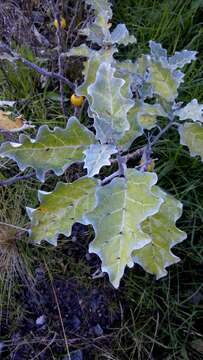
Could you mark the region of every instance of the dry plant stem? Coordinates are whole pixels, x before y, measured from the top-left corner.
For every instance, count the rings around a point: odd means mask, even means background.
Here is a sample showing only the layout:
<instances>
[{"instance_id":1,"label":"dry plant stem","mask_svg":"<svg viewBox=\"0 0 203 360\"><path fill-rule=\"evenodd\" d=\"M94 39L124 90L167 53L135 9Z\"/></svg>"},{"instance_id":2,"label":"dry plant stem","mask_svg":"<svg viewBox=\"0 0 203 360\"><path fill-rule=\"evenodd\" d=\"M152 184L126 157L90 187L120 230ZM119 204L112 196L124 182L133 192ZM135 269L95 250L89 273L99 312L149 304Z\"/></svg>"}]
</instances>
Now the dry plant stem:
<instances>
[{"instance_id":1,"label":"dry plant stem","mask_svg":"<svg viewBox=\"0 0 203 360\"><path fill-rule=\"evenodd\" d=\"M112 338L114 334L109 334L107 335L102 335L95 338L93 336L92 338L79 336L74 338L69 339L67 340L69 345L75 345L75 346L84 344L83 348L87 347L91 345L93 345L93 347L95 343ZM50 346L50 340L47 340L48 336L46 337L36 337L32 340L30 339L29 343L31 344L35 344L38 342L40 342L42 344L46 344ZM13 344L12 340L5 340L4 343L7 348L12 344ZM19 343L18 347L20 347L27 344L27 340L23 340ZM62 339L63 341L63 338L56 337L55 339L55 343L61 342ZM33 357L32 359L29 360L33 360ZM94 347L98 348L97 347L97 346ZM56 357L55 360L57 360Z\"/></svg>"},{"instance_id":2,"label":"dry plant stem","mask_svg":"<svg viewBox=\"0 0 203 360\"><path fill-rule=\"evenodd\" d=\"M50 341L45 347L44 349L40 351L37 355L32 358L31 360L39 359L39 356L43 354L54 342L56 338L56 333L54 333L54 335L52 339Z\"/></svg>"},{"instance_id":3,"label":"dry plant stem","mask_svg":"<svg viewBox=\"0 0 203 360\"><path fill-rule=\"evenodd\" d=\"M60 80L60 94L61 100L60 98L61 103L61 107L64 115L66 117L68 117L68 115L65 104L64 86L64 84L62 80ZM59 54L58 61L59 71L60 75L64 76L63 75L63 58Z\"/></svg>"},{"instance_id":4,"label":"dry plant stem","mask_svg":"<svg viewBox=\"0 0 203 360\"><path fill-rule=\"evenodd\" d=\"M0 222L0 226L3 225L1 226L5 226L13 228L17 230L19 230L23 232L29 232L29 230L18 226L15 226L15 225L3 222Z\"/></svg>"},{"instance_id":5,"label":"dry plant stem","mask_svg":"<svg viewBox=\"0 0 203 360\"><path fill-rule=\"evenodd\" d=\"M0 51L8 54L8 55L12 56L14 62L20 61L26 66L34 70L40 74L48 78L53 78L59 81L62 81L63 83L68 85L70 89L75 90L75 85L68 79L59 73L47 71L45 68L40 67L21 56L6 45L1 43L0 44Z\"/></svg>"},{"instance_id":6,"label":"dry plant stem","mask_svg":"<svg viewBox=\"0 0 203 360\"><path fill-rule=\"evenodd\" d=\"M135 158L140 158L142 156L145 149L145 147L141 147L143 148L138 149L131 153L127 153L129 154L122 156L125 157L125 161L128 162L130 160L137 159Z\"/></svg>"},{"instance_id":7,"label":"dry plant stem","mask_svg":"<svg viewBox=\"0 0 203 360\"><path fill-rule=\"evenodd\" d=\"M121 155L123 159L124 159L126 163L127 162L130 160L134 159L139 158L141 157L144 151L145 147L143 147L141 148L136 150L131 153L125 154L127 155L123 154ZM112 165L116 163L118 163L118 159L116 157L115 159L111 159L111 163Z\"/></svg>"},{"instance_id":8,"label":"dry plant stem","mask_svg":"<svg viewBox=\"0 0 203 360\"><path fill-rule=\"evenodd\" d=\"M105 178L101 181L101 185L105 185L106 184L116 177L123 176L121 177L125 176L126 164L127 160L127 156L122 156L119 154L117 154L117 158L112 160L111 163L118 163L118 165L119 169L107 177ZM134 158L136 154L137 156L138 149L137 151L133 153L133 156ZM132 157L132 154L128 154L131 155Z\"/></svg>"},{"instance_id":9,"label":"dry plant stem","mask_svg":"<svg viewBox=\"0 0 203 360\"><path fill-rule=\"evenodd\" d=\"M64 76L64 60L61 54L63 53L62 36L61 17L57 2L56 5L53 0L51 0L51 3L53 11L54 18L57 20L58 24L56 31L57 44L58 60L58 68L59 74L60 76ZM68 115L66 110L65 101L64 88L64 84L62 80L59 81L60 87L60 96L61 108L64 115L66 118Z\"/></svg>"},{"instance_id":10,"label":"dry plant stem","mask_svg":"<svg viewBox=\"0 0 203 360\"><path fill-rule=\"evenodd\" d=\"M146 146L126 155L117 154L117 158L111 160L111 164L113 164L118 163L119 169L119 170L113 173L109 176L105 178L101 181L101 185L105 185L106 184L114 178L118 176L125 176L126 162L133 159L141 157L145 151L151 151L151 147L155 145L165 132L174 125L174 120L172 117L169 122L154 138L152 142L147 145Z\"/></svg>"},{"instance_id":11,"label":"dry plant stem","mask_svg":"<svg viewBox=\"0 0 203 360\"><path fill-rule=\"evenodd\" d=\"M119 170L115 172L110 175L102 180L101 183L101 185L104 185L111 181L112 179L120 175L120 171Z\"/></svg>"},{"instance_id":12,"label":"dry plant stem","mask_svg":"<svg viewBox=\"0 0 203 360\"><path fill-rule=\"evenodd\" d=\"M81 119L81 116L86 104L87 104L87 97L86 99L85 97L82 105L80 109L79 110L78 114L78 118Z\"/></svg>"},{"instance_id":13,"label":"dry plant stem","mask_svg":"<svg viewBox=\"0 0 203 360\"><path fill-rule=\"evenodd\" d=\"M117 159L119 170L119 175L123 177L125 176L126 165L126 161L125 157L122 157L122 155L118 153L117 155Z\"/></svg>"},{"instance_id":14,"label":"dry plant stem","mask_svg":"<svg viewBox=\"0 0 203 360\"><path fill-rule=\"evenodd\" d=\"M74 30L76 32L77 30L80 30L84 29L90 20L90 14L87 14L87 19L83 21L76 26ZM70 48L74 47L74 46L77 42L80 36L80 35L79 31L78 31L76 37L75 35L74 39L71 44ZM80 0L78 3L78 5L80 4ZM77 4L76 6L77 10L79 7L77 8Z\"/></svg>"},{"instance_id":15,"label":"dry plant stem","mask_svg":"<svg viewBox=\"0 0 203 360\"><path fill-rule=\"evenodd\" d=\"M32 173L25 175L17 175L8 179L4 180L0 180L0 187L7 186L14 184L18 181L22 180L26 180L34 176L35 176L35 172L32 172Z\"/></svg>"},{"instance_id":16,"label":"dry plant stem","mask_svg":"<svg viewBox=\"0 0 203 360\"><path fill-rule=\"evenodd\" d=\"M174 125L174 117L171 117L167 125L161 130L160 131L149 144L149 146L150 148L156 144L157 142L162 136L166 131Z\"/></svg>"},{"instance_id":17,"label":"dry plant stem","mask_svg":"<svg viewBox=\"0 0 203 360\"><path fill-rule=\"evenodd\" d=\"M72 18L68 27L68 29L66 37L66 43L68 42L70 35L74 29L73 26L76 21L78 12L79 4L79 0L76 4L74 11L75 14L74 15Z\"/></svg>"}]
</instances>

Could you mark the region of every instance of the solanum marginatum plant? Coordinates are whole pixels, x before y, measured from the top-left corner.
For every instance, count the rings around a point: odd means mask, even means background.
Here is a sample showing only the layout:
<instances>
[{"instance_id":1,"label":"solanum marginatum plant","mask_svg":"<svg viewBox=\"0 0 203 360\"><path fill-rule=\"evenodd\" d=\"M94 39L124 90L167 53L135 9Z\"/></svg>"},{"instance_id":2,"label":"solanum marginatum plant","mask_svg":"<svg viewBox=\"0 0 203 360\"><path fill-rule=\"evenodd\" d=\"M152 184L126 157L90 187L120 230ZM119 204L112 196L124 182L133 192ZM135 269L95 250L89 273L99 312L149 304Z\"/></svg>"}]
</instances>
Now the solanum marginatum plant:
<instances>
[{"instance_id":1,"label":"solanum marginatum plant","mask_svg":"<svg viewBox=\"0 0 203 360\"><path fill-rule=\"evenodd\" d=\"M76 96L86 99L87 109L87 116L93 120L93 128L88 129L74 116L67 120L66 128L55 127L52 131L46 124L40 127L35 138L22 134L18 143L6 142L1 145L0 156L15 160L22 172L29 167L33 168L39 181L46 182L46 172L51 170L58 176L62 175L71 164L81 162L86 170L86 175L71 183L59 182L51 192L39 191L39 207L26 209L31 222L30 237L34 243L39 244L44 240L56 246L59 233L70 237L73 224L77 222L94 227L95 238L90 244L89 251L97 254L102 260L102 271L108 273L111 283L118 288L126 266L131 267L136 263L159 279L167 274L166 268L180 260L172 253L171 248L186 239L186 233L176 227L176 222L182 214L182 203L158 186L158 177L154 169L153 147L162 136L166 135L169 128L174 127L180 133L180 142L189 148L191 155L203 157L203 106L195 99L185 106L177 100L179 88L184 79L183 66L196 59L196 51L182 50L169 57L166 50L158 43L151 40L149 44L150 52L133 61L117 61L114 56L119 50L119 45L127 45L136 46L136 39L128 31L124 24L118 24L114 29L110 26L112 15L111 5L108 0L86 0L86 6L94 11L94 18L79 32L87 37L85 43L63 54L64 60L71 56L85 58L83 70L83 81L75 89ZM127 160L135 155L131 150L132 143L136 146L136 140L142 136L149 141L141 148L137 147L136 155L140 156L137 166L129 168ZM119 168L105 178L100 179L100 170L105 166L111 167L116 162Z\"/></svg>"}]
</instances>

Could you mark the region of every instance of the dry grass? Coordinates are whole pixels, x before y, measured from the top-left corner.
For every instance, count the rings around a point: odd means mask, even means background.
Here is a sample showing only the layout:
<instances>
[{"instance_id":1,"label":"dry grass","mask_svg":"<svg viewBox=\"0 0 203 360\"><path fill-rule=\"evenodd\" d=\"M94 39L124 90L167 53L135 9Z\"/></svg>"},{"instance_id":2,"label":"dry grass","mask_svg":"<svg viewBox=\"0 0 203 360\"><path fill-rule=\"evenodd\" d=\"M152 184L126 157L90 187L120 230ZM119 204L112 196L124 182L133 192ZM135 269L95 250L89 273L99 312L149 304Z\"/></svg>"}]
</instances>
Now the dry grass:
<instances>
[{"instance_id":1,"label":"dry grass","mask_svg":"<svg viewBox=\"0 0 203 360\"><path fill-rule=\"evenodd\" d=\"M21 201L23 197L21 187L18 186L14 188L1 188L0 191L1 206L0 217L0 301L2 307L0 310L0 314L1 315L3 306L7 304L8 311L13 287L16 285L16 280L19 279L24 283L30 286L32 282L30 272L27 266L26 254L23 250L23 242L27 239L26 234L26 222L27 220L22 210L22 205ZM1 322L1 316L0 315L0 322Z\"/></svg>"}]
</instances>

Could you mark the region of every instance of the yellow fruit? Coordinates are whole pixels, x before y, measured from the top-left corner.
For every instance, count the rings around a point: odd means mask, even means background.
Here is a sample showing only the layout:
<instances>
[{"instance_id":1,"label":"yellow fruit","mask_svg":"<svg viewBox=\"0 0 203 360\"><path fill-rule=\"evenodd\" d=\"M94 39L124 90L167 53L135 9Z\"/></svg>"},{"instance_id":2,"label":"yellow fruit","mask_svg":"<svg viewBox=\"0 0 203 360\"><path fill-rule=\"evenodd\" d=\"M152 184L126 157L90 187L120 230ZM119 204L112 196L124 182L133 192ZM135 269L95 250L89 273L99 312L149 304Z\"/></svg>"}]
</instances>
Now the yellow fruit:
<instances>
[{"instance_id":1,"label":"yellow fruit","mask_svg":"<svg viewBox=\"0 0 203 360\"><path fill-rule=\"evenodd\" d=\"M74 94L72 94L71 99L70 98L72 105L73 105L77 107L79 107L83 104L84 100L84 97L82 96L78 96Z\"/></svg>"},{"instance_id":2,"label":"yellow fruit","mask_svg":"<svg viewBox=\"0 0 203 360\"><path fill-rule=\"evenodd\" d=\"M147 165L147 171L149 172L153 172L155 167L155 159L152 159L150 164Z\"/></svg>"},{"instance_id":3,"label":"yellow fruit","mask_svg":"<svg viewBox=\"0 0 203 360\"><path fill-rule=\"evenodd\" d=\"M65 29L67 24L66 25L66 21L65 18L61 17L61 28L64 29ZM54 21L54 25L57 30L58 28L58 21L56 18Z\"/></svg>"}]
</instances>

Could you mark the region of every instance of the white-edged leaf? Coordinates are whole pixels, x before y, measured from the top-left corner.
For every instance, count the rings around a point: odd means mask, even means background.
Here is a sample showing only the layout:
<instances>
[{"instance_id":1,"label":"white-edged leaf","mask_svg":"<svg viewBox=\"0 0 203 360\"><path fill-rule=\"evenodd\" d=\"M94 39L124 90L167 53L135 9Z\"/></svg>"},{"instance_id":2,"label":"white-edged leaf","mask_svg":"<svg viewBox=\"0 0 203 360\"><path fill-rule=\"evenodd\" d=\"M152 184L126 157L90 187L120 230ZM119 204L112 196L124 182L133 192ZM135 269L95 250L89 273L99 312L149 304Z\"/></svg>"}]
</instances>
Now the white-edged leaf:
<instances>
[{"instance_id":1,"label":"white-edged leaf","mask_svg":"<svg viewBox=\"0 0 203 360\"><path fill-rule=\"evenodd\" d=\"M185 66L187 64L191 63L191 61L196 60L196 58L197 52L195 51L183 50L179 52L175 52L175 53L173 56L169 57L169 65L174 68L181 68Z\"/></svg>"},{"instance_id":2,"label":"white-edged leaf","mask_svg":"<svg viewBox=\"0 0 203 360\"><path fill-rule=\"evenodd\" d=\"M75 56L88 57L93 54L95 53L95 51L91 49L85 44L81 44L80 46L76 47L72 47L68 52L64 53L63 54L64 57L70 57Z\"/></svg>"},{"instance_id":3,"label":"white-edged leaf","mask_svg":"<svg viewBox=\"0 0 203 360\"><path fill-rule=\"evenodd\" d=\"M196 59L196 52L194 51L183 50L182 52L176 52L173 56L169 57L166 50L162 46L162 45L151 40L150 43L151 55L145 55L138 59L137 63L138 65L138 73L143 76L147 75L149 84L153 85L153 90L154 94L159 96L163 98L169 102L173 102L178 95L177 90L180 85L183 81L184 74L178 69L182 68L186 63L190 63L191 61Z\"/></svg>"},{"instance_id":4,"label":"white-edged leaf","mask_svg":"<svg viewBox=\"0 0 203 360\"><path fill-rule=\"evenodd\" d=\"M149 44L152 58L159 61L162 60L166 60L167 58L167 50L163 48L161 44L151 40L150 39Z\"/></svg>"},{"instance_id":5,"label":"white-edged leaf","mask_svg":"<svg viewBox=\"0 0 203 360\"><path fill-rule=\"evenodd\" d=\"M0 148L0 157L7 157L17 162L19 167L22 171L29 167L36 169L36 175L39 180L43 182L45 179L45 173L49 170L53 170L57 176L61 176L64 172L72 163L82 161L84 160L84 150L91 144L96 142L94 134L79 122L75 117L71 117L68 122L67 128L65 130L56 126L52 132L46 124L40 127L37 134L36 139L30 139L30 137L23 134L19 136L19 143L4 142Z\"/></svg>"},{"instance_id":6,"label":"white-edged leaf","mask_svg":"<svg viewBox=\"0 0 203 360\"><path fill-rule=\"evenodd\" d=\"M166 267L176 263L181 260L171 252L171 248L182 241L186 238L186 233L176 227L176 222L182 214L182 204L172 196L165 193L158 187L154 187L153 191L156 195L161 197L164 201L161 206L159 212L147 218L141 226L142 230L151 237L151 242L142 248L133 251L132 256L134 262L140 264L147 272L156 275L157 280L167 274Z\"/></svg>"},{"instance_id":7,"label":"white-edged leaf","mask_svg":"<svg viewBox=\"0 0 203 360\"><path fill-rule=\"evenodd\" d=\"M4 51L0 52L0 60L4 60L8 61L12 63L15 63L17 59L14 54L10 54L7 52L2 52Z\"/></svg>"},{"instance_id":8,"label":"white-edged leaf","mask_svg":"<svg viewBox=\"0 0 203 360\"><path fill-rule=\"evenodd\" d=\"M121 90L121 92L123 96L132 98L133 96L131 88L134 82L135 73L137 72L137 65L131 61L129 60L124 61L120 62L116 61L113 63L113 65L116 69L115 76L121 78L125 79L125 83Z\"/></svg>"},{"instance_id":9,"label":"white-edged leaf","mask_svg":"<svg viewBox=\"0 0 203 360\"><path fill-rule=\"evenodd\" d=\"M152 86L151 90L152 94L157 95L164 99L168 102L173 102L178 95L177 90L183 80L184 75L181 71L172 69L169 65L167 61L159 61L152 57L148 55L144 55L137 59L137 65L138 73L144 78L145 82Z\"/></svg>"},{"instance_id":10,"label":"white-edged leaf","mask_svg":"<svg viewBox=\"0 0 203 360\"><path fill-rule=\"evenodd\" d=\"M116 61L114 64L114 65L119 73L124 74L136 74L138 66L137 63L134 62L130 60L125 60L123 61Z\"/></svg>"},{"instance_id":11,"label":"white-edged leaf","mask_svg":"<svg viewBox=\"0 0 203 360\"><path fill-rule=\"evenodd\" d=\"M132 35L129 35L129 31L127 29L125 24L118 24L115 29L111 32L111 40L114 45L116 43L120 45L121 44L126 46L129 44L136 44L137 42L136 38Z\"/></svg>"},{"instance_id":12,"label":"white-edged leaf","mask_svg":"<svg viewBox=\"0 0 203 360\"><path fill-rule=\"evenodd\" d=\"M112 10L111 8L112 6L109 0L85 0L85 2L86 4L91 6L95 11L96 16L102 12L106 12L108 14L109 20L112 16Z\"/></svg>"},{"instance_id":13,"label":"white-edged leaf","mask_svg":"<svg viewBox=\"0 0 203 360\"><path fill-rule=\"evenodd\" d=\"M91 21L91 17L89 22L86 27L86 28L79 30L79 33L83 35L87 36L87 40L97 44L101 46L105 43L107 43L111 42L111 38L109 28L109 21L112 17L111 3L107 0L85 0L86 4L90 5L94 10L94 13L95 17L93 23Z\"/></svg>"},{"instance_id":14,"label":"white-edged leaf","mask_svg":"<svg viewBox=\"0 0 203 360\"><path fill-rule=\"evenodd\" d=\"M87 170L87 175L90 177L94 177L92 176L97 175L102 167L105 166L111 165L110 159L111 155L116 153L117 151L116 147L114 145L106 144L91 144L88 149L84 151L85 157L84 166Z\"/></svg>"},{"instance_id":15,"label":"white-edged leaf","mask_svg":"<svg viewBox=\"0 0 203 360\"><path fill-rule=\"evenodd\" d=\"M118 145L125 151L127 151L135 139L139 137L143 134L143 130L138 123L138 114L141 110L141 102L137 101L133 107L129 110L128 115L128 121L130 125L130 129L126 131L122 137L117 142Z\"/></svg>"},{"instance_id":16,"label":"white-edged leaf","mask_svg":"<svg viewBox=\"0 0 203 360\"><path fill-rule=\"evenodd\" d=\"M84 36L87 36L87 40L93 43L97 43L100 47L101 46L106 43L111 43L111 36L110 34L108 20L109 18L106 12L102 12L104 13L101 13L97 16L96 17L93 23L94 24L88 24L86 28L80 30L79 33Z\"/></svg>"},{"instance_id":17,"label":"white-edged leaf","mask_svg":"<svg viewBox=\"0 0 203 360\"><path fill-rule=\"evenodd\" d=\"M157 177L155 173L141 173L134 169L128 169L126 172L126 179L122 178L114 178L111 183L103 187L99 187L97 191L97 205L93 212L86 215L86 221L94 226L95 234L95 239L90 245L89 251L98 254L102 261L102 271L107 272L111 282L115 288L118 288L120 280L123 275L126 265L132 268L133 264L131 255L133 250L141 248L150 242L150 236L142 231L140 224L148 217L157 212L162 202L162 199L153 194L151 190L152 186L156 183Z\"/></svg>"},{"instance_id":18,"label":"white-edged leaf","mask_svg":"<svg viewBox=\"0 0 203 360\"><path fill-rule=\"evenodd\" d=\"M129 129L129 124L127 118L127 114L130 109L134 105L134 101L121 95L121 89L125 82L123 79L117 78L114 75L116 69L111 67L110 63L102 63L99 67L96 77L95 83L88 87L88 93L92 100L90 106L92 112L96 114L99 119L108 123L111 128L116 131L120 132L124 132Z\"/></svg>"},{"instance_id":19,"label":"white-edged leaf","mask_svg":"<svg viewBox=\"0 0 203 360\"><path fill-rule=\"evenodd\" d=\"M180 143L188 147L190 151L190 155L193 157L198 156L200 156L202 161L203 161L203 126L202 124L197 122L195 123L185 122L184 125L180 125L179 128L180 139Z\"/></svg>"},{"instance_id":20,"label":"white-edged leaf","mask_svg":"<svg viewBox=\"0 0 203 360\"><path fill-rule=\"evenodd\" d=\"M39 191L38 195L40 203L39 207L35 209L27 208L27 212L31 220L31 229L30 233L31 239L35 244L40 244L43 239L56 246L57 244L57 239L59 234L63 234L70 237L71 233L72 227L75 222L79 222L83 223L83 218L86 213L92 211L96 204L96 180L87 178L81 178L73 183L65 183L59 182L52 192Z\"/></svg>"},{"instance_id":21,"label":"white-edged leaf","mask_svg":"<svg viewBox=\"0 0 203 360\"><path fill-rule=\"evenodd\" d=\"M178 116L180 120L185 120L189 119L194 121L198 121L203 123L203 104L198 104L198 100L194 99L192 101L185 106L180 109L175 111L174 114Z\"/></svg>"},{"instance_id":22,"label":"white-edged leaf","mask_svg":"<svg viewBox=\"0 0 203 360\"><path fill-rule=\"evenodd\" d=\"M97 71L99 67L102 62L106 62L111 63L113 60L113 56L114 50L111 49L104 52L100 51L96 52L90 56L90 58L84 63L84 67L83 71L84 79L83 83L79 86L78 86L76 90L76 94L79 96L85 96L88 98L89 102L91 102L91 98L88 94L87 90L89 86L95 82L96 78Z\"/></svg>"},{"instance_id":23,"label":"white-edged leaf","mask_svg":"<svg viewBox=\"0 0 203 360\"><path fill-rule=\"evenodd\" d=\"M163 65L161 62L155 61L151 61L149 57L148 60L148 65L150 76L149 81L150 83L153 87L154 93L164 98L168 101L170 102L174 101L177 96L178 95L177 90L183 79L184 74L179 71L174 71L168 66Z\"/></svg>"},{"instance_id":24,"label":"white-edged leaf","mask_svg":"<svg viewBox=\"0 0 203 360\"><path fill-rule=\"evenodd\" d=\"M91 116L94 120L94 122L93 124L96 131L96 139L100 141L103 144L112 144L123 137L123 132L120 132L113 129L110 124L97 116L97 114L91 112L91 110L89 110L90 118Z\"/></svg>"},{"instance_id":25,"label":"white-edged leaf","mask_svg":"<svg viewBox=\"0 0 203 360\"><path fill-rule=\"evenodd\" d=\"M160 104L153 104L153 105L146 103L143 102L141 106L140 110L137 115L137 122L140 127L144 129L150 130L154 127L156 126L158 116L162 117L166 117L168 116Z\"/></svg>"},{"instance_id":26,"label":"white-edged leaf","mask_svg":"<svg viewBox=\"0 0 203 360\"><path fill-rule=\"evenodd\" d=\"M168 65L174 70L179 69L183 67L187 64L191 63L191 61L196 60L196 58L197 52L195 51L184 50L177 52L176 51L174 55L168 57L166 49L163 48L161 44L154 41L150 41L149 44L151 51L151 55L154 60L161 62L166 65Z\"/></svg>"},{"instance_id":27,"label":"white-edged leaf","mask_svg":"<svg viewBox=\"0 0 203 360\"><path fill-rule=\"evenodd\" d=\"M1 100L0 101L0 107L8 106L9 107L13 107L16 103L16 101Z\"/></svg>"}]
</instances>

